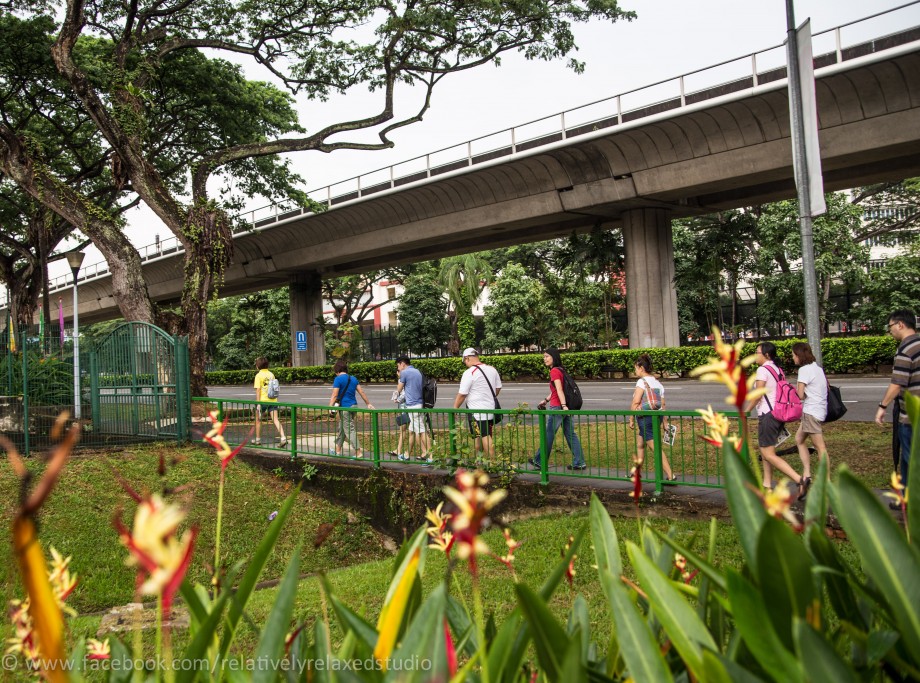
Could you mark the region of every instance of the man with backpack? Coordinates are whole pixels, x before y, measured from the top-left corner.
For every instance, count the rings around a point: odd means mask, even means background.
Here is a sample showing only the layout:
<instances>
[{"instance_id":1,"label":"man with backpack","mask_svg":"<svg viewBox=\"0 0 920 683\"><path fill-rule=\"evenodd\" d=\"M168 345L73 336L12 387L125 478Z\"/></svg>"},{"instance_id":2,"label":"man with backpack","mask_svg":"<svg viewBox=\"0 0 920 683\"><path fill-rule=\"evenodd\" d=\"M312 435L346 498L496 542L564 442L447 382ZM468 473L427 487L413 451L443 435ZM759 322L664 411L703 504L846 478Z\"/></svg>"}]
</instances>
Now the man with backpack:
<instances>
[{"instance_id":1,"label":"man with backpack","mask_svg":"<svg viewBox=\"0 0 920 683\"><path fill-rule=\"evenodd\" d=\"M255 427L255 437L252 443L256 445L261 445L261 419L263 410L271 415L274 424L278 432L280 440L279 447L284 448L288 443L278 416L278 383L273 373L268 369L269 363L265 357L258 357L255 362L258 371L254 379L254 387L256 400L270 405L260 405L256 406Z\"/></svg>"},{"instance_id":2,"label":"man with backpack","mask_svg":"<svg viewBox=\"0 0 920 683\"><path fill-rule=\"evenodd\" d=\"M408 356L401 356L396 359L397 368L399 372L399 382L397 386L397 392L404 392L406 407L410 418L409 427L409 447L406 455L400 455L399 460L408 461L414 445L418 444L420 454L417 458L429 464L433 462L430 452L430 442L425 423L425 415L421 410L424 406L423 394L424 386L424 380L421 372L411 364Z\"/></svg>"},{"instance_id":3,"label":"man with backpack","mask_svg":"<svg viewBox=\"0 0 920 683\"><path fill-rule=\"evenodd\" d=\"M494 410L500 408L497 397L502 387L501 379L498 372L495 368L480 361L478 353L474 348L468 348L463 351L462 359L466 369L461 377L459 390L454 403L454 408L459 409L465 401L468 409ZM493 437L493 428L502 417L493 413L471 413L467 415L471 435L473 435L477 460L487 457L490 464L494 464L495 452Z\"/></svg>"},{"instance_id":4,"label":"man with backpack","mask_svg":"<svg viewBox=\"0 0 920 683\"><path fill-rule=\"evenodd\" d=\"M795 391L785 380L785 375L776 363L776 347L773 343L764 341L757 345L755 355L758 367L755 377L755 388L766 388L768 392L757 401L756 406L758 421L758 444L763 464L763 486L767 489L773 488L773 471L774 467L798 485L798 500L804 500L811 485L811 478L799 475L785 460L776 454L776 446L787 419L798 419L801 415L801 403ZM791 409L788 402L798 402L798 417L791 418ZM754 406L749 402L745 410L749 410Z\"/></svg>"}]
</instances>

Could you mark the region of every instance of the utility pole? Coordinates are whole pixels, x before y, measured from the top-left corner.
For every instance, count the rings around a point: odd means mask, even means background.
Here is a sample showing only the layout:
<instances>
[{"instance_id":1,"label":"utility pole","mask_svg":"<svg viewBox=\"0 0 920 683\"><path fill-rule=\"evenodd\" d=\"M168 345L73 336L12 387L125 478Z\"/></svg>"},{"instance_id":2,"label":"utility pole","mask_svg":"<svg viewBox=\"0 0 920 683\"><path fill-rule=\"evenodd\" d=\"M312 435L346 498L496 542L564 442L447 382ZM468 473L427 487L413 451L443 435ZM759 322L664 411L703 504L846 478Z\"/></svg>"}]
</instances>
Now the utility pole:
<instances>
[{"instance_id":1,"label":"utility pole","mask_svg":"<svg viewBox=\"0 0 920 683\"><path fill-rule=\"evenodd\" d=\"M794 0L786 0L787 30L787 69L790 103L790 116L793 150L793 158L799 210L807 337L817 363L823 363L820 345L821 334L814 253L813 216L825 213L826 209L823 196L823 180L821 174L819 144L817 134L817 116L815 99L810 26L807 20L803 26L803 33L807 33L807 44L799 45L799 34L795 27L794 10ZM807 74L807 79L802 78L803 71Z\"/></svg>"}]
</instances>

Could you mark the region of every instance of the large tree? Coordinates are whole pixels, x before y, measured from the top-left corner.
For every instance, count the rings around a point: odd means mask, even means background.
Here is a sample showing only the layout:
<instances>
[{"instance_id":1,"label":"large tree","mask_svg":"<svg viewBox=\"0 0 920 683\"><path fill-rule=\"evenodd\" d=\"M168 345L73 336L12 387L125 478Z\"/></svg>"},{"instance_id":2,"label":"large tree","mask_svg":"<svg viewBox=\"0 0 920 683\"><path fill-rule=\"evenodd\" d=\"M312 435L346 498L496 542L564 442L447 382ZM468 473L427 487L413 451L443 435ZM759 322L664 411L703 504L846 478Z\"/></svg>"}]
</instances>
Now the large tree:
<instances>
[{"instance_id":1,"label":"large tree","mask_svg":"<svg viewBox=\"0 0 920 683\"><path fill-rule=\"evenodd\" d=\"M611 21L634 16L621 10L615 0L556 1L420 0L410 2L331 0L295 4L267 1L188 0L174 3L102 0L68 0L51 50L56 67L115 154L116 172L179 239L186 251L182 314L177 320L189 334L194 393L205 394L203 372L206 349L205 305L233 254L228 201L212 192L221 179L243 183L245 192L273 198L293 194L293 178L283 175L284 163L276 163L279 154L308 150L381 149L392 147L391 132L420 120L429 107L434 86L447 74L498 61L504 51L521 50L527 58L554 59L567 55L575 46L570 22L601 18ZM380 93L380 105L375 111L308 132L291 119L285 98L271 85L211 78L204 64L195 78L188 63L203 59L202 50L250 61L291 92L317 101L359 85ZM0 166L24 188L82 230L92 216L79 191L45 182L47 164L12 129L0 127ZM179 127L189 144L172 147L166 159L154 126L163 109L182 112L196 123ZM142 286L133 300L116 288L122 313L129 318L151 318L153 309ZM396 89L401 83L422 87L418 107L404 116L395 114ZM139 261L103 248L114 274L113 258L140 277ZM177 163L191 172L182 182L170 182L163 172ZM376 142L347 135L370 129L378 136ZM101 249L112 235L89 234ZM81 50L88 38L96 51Z\"/></svg>"},{"instance_id":2,"label":"large tree","mask_svg":"<svg viewBox=\"0 0 920 683\"><path fill-rule=\"evenodd\" d=\"M475 344L473 317L473 308L486 286L490 284L493 278L492 267L484 253L471 253L441 259L438 266L437 280L449 303L448 311L451 333L448 350L452 355L458 355L462 347Z\"/></svg>"}]
</instances>

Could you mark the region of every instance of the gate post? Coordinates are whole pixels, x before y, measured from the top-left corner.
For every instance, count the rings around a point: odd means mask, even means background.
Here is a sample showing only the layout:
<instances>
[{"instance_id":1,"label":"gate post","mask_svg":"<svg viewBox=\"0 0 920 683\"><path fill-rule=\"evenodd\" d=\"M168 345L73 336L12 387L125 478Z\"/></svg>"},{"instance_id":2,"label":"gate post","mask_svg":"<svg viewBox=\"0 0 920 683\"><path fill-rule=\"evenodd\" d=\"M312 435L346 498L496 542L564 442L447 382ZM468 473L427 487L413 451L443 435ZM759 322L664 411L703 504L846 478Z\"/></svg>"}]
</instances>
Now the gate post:
<instances>
[{"instance_id":1,"label":"gate post","mask_svg":"<svg viewBox=\"0 0 920 683\"><path fill-rule=\"evenodd\" d=\"M188 343L188 336L174 337L176 352L175 356L176 362L176 378L177 426L176 430L178 442L188 441L190 414L190 377Z\"/></svg>"},{"instance_id":2,"label":"gate post","mask_svg":"<svg viewBox=\"0 0 920 683\"><path fill-rule=\"evenodd\" d=\"M26 334L23 332L20 337L20 351L22 354L22 379L23 397L22 401L23 411L23 422L24 452L26 456L30 456L30 447L29 428L30 424L29 415L29 398L28 375L28 354L23 344L26 340ZM10 354L10 366L12 366L13 360L12 354ZM11 330L10 335L14 334Z\"/></svg>"},{"instance_id":3,"label":"gate post","mask_svg":"<svg viewBox=\"0 0 920 683\"><path fill-rule=\"evenodd\" d=\"M90 382L91 382L90 395L90 408L94 435L99 434L101 430L100 397L100 391L101 391L98 373L98 358L95 350L91 350L89 356Z\"/></svg>"}]
</instances>

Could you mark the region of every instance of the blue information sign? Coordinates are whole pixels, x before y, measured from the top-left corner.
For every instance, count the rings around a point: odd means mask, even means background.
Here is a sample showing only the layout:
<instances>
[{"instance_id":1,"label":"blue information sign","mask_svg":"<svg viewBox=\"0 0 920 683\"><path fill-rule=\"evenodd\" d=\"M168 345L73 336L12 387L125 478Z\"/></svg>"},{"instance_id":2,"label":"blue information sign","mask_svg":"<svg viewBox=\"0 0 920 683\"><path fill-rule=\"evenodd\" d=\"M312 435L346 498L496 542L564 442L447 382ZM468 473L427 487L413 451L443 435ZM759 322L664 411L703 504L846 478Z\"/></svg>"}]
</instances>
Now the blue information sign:
<instances>
[{"instance_id":1,"label":"blue information sign","mask_svg":"<svg viewBox=\"0 0 920 683\"><path fill-rule=\"evenodd\" d=\"M296 331L295 334L296 351L307 351L307 331Z\"/></svg>"}]
</instances>

